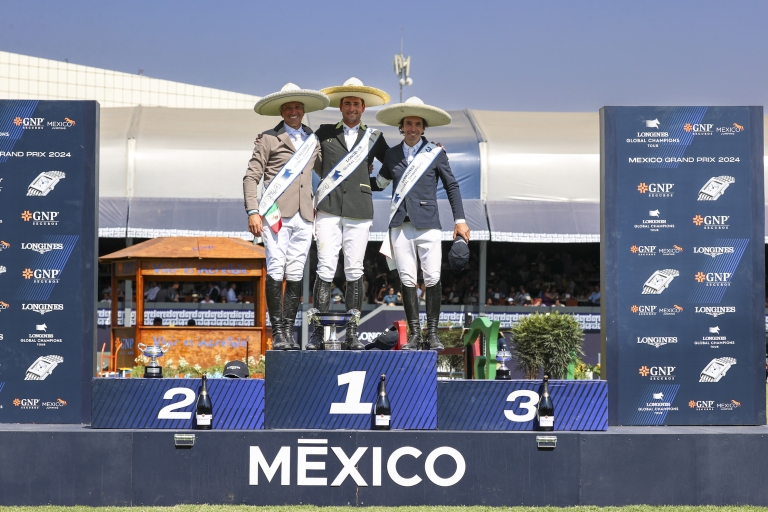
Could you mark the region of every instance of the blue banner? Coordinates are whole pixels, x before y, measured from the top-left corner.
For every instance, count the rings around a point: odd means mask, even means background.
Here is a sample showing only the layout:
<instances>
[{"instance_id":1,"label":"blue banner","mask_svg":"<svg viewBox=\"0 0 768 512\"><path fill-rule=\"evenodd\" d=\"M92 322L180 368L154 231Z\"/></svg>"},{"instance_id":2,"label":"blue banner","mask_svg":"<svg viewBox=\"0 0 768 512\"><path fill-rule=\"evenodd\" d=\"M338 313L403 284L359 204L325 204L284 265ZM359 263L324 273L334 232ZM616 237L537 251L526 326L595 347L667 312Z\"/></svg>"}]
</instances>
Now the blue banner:
<instances>
[{"instance_id":1,"label":"blue banner","mask_svg":"<svg viewBox=\"0 0 768 512\"><path fill-rule=\"evenodd\" d=\"M98 129L99 108L97 102L75 101L3 101L0 107L0 423L87 423L90 419L90 379L93 374L93 355L95 344L95 326Z\"/></svg>"},{"instance_id":2,"label":"blue banner","mask_svg":"<svg viewBox=\"0 0 768 512\"><path fill-rule=\"evenodd\" d=\"M602 144L602 228L603 350L609 384L610 424L654 425L765 424L765 372L763 118L761 107L607 107L601 110Z\"/></svg>"}]
</instances>

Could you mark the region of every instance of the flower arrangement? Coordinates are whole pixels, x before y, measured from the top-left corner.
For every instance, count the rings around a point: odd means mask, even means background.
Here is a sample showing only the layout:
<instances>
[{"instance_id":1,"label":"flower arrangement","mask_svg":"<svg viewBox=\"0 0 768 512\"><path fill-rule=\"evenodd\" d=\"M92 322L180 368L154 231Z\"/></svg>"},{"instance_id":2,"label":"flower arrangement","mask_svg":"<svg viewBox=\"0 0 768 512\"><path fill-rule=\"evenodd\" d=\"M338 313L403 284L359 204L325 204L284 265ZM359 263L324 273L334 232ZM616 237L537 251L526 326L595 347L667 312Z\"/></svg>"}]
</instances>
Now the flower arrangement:
<instances>
[{"instance_id":1,"label":"flower arrangement","mask_svg":"<svg viewBox=\"0 0 768 512\"><path fill-rule=\"evenodd\" d=\"M216 355L214 365L209 367L204 368L198 364L190 365L182 356L176 361L171 358L164 359L163 371L163 378L200 378L203 374L210 378L222 378L224 366L230 361L223 360L220 355ZM265 356L261 355L258 359L253 356L248 357L246 362L251 377L263 376L265 372ZM135 360L136 364L131 372L131 377L143 377L145 367L151 360L141 354Z\"/></svg>"}]
</instances>

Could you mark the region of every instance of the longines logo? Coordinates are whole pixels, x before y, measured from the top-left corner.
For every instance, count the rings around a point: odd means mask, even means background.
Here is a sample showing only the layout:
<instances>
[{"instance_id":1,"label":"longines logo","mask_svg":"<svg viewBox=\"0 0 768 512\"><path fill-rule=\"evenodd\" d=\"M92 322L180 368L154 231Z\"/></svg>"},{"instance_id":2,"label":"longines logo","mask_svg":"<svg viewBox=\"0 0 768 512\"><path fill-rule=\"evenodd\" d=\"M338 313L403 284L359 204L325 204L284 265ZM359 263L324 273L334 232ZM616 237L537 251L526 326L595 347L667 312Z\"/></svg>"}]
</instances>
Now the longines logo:
<instances>
[{"instance_id":1,"label":"longines logo","mask_svg":"<svg viewBox=\"0 0 768 512\"><path fill-rule=\"evenodd\" d=\"M671 381L675 380L674 370L677 368L673 366L641 366L638 372L640 376L649 378L649 380L658 381Z\"/></svg>"},{"instance_id":2,"label":"longines logo","mask_svg":"<svg viewBox=\"0 0 768 512\"><path fill-rule=\"evenodd\" d=\"M710 411L714 410L715 402L714 400L708 400L704 401L698 400L690 400L688 403L689 408L693 409L697 411Z\"/></svg>"},{"instance_id":3,"label":"longines logo","mask_svg":"<svg viewBox=\"0 0 768 512\"><path fill-rule=\"evenodd\" d=\"M691 133L691 132L695 135L711 135L713 134L712 130L714 126L713 124L704 124L698 123L692 124L687 122L683 127L686 133Z\"/></svg>"},{"instance_id":4,"label":"longines logo","mask_svg":"<svg viewBox=\"0 0 768 512\"><path fill-rule=\"evenodd\" d=\"M667 344L674 344L678 343L678 337L637 337L637 344L646 344L658 348Z\"/></svg>"},{"instance_id":5,"label":"longines logo","mask_svg":"<svg viewBox=\"0 0 768 512\"><path fill-rule=\"evenodd\" d=\"M693 247L693 254L704 254L713 258L715 258L718 256L726 254L732 254L735 252L735 248L732 246L727 247L723 246L716 247Z\"/></svg>"},{"instance_id":6,"label":"longines logo","mask_svg":"<svg viewBox=\"0 0 768 512\"><path fill-rule=\"evenodd\" d=\"M26 209L21 215L22 220L26 222L32 221L32 225L41 226L57 226L59 222L58 217L60 212L50 211L36 211L32 212Z\"/></svg>"},{"instance_id":7,"label":"longines logo","mask_svg":"<svg viewBox=\"0 0 768 512\"><path fill-rule=\"evenodd\" d=\"M693 217L693 223L698 227L702 227L707 230L725 230L729 229L729 225L727 223L730 216L724 215L712 215L702 216L698 214Z\"/></svg>"},{"instance_id":8,"label":"longines logo","mask_svg":"<svg viewBox=\"0 0 768 512\"><path fill-rule=\"evenodd\" d=\"M2 252L2 251L10 248L11 246L10 244L4 241L0 240L0 252Z\"/></svg>"},{"instance_id":9,"label":"longines logo","mask_svg":"<svg viewBox=\"0 0 768 512\"><path fill-rule=\"evenodd\" d=\"M641 224L635 224L634 229L648 229L652 232L657 232L661 229L674 229L674 224L670 223L665 219L662 218L662 214L660 210L656 209L648 211L648 219L644 219Z\"/></svg>"},{"instance_id":10,"label":"longines logo","mask_svg":"<svg viewBox=\"0 0 768 512\"><path fill-rule=\"evenodd\" d=\"M711 287L728 287L731 283L732 273L722 272L713 272L705 273L700 271L694 276L697 283L705 283L706 286Z\"/></svg>"},{"instance_id":11,"label":"longines logo","mask_svg":"<svg viewBox=\"0 0 768 512\"><path fill-rule=\"evenodd\" d=\"M730 306L695 306L695 313L699 314L699 313L708 315L716 317L729 313L735 313L737 308Z\"/></svg>"},{"instance_id":12,"label":"longines logo","mask_svg":"<svg viewBox=\"0 0 768 512\"><path fill-rule=\"evenodd\" d=\"M43 254L55 250L62 250L64 247L62 243L21 243L21 250L30 250Z\"/></svg>"},{"instance_id":13,"label":"longines logo","mask_svg":"<svg viewBox=\"0 0 768 512\"><path fill-rule=\"evenodd\" d=\"M44 124L45 118L31 118L27 117L23 118L18 116L13 120L13 124L17 127L23 127L23 129L28 130L30 129L41 130L44 128Z\"/></svg>"},{"instance_id":14,"label":"longines logo","mask_svg":"<svg viewBox=\"0 0 768 512\"><path fill-rule=\"evenodd\" d=\"M65 130L76 125L75 121L65 116L64 121L51 121L47 123L47 126L55 130Z\"/></svg>"},{"instance_id":15,"label":"longines logo","mask_svg":"<svg viewBox=\"0 0 768 512\"><path fill-rule=\"evenodd\" d=\"M31 311L38 313L43 315L52 311L63 311L64 309L63 304L39 303L22 303L22 310Z\"/></svg>"},{"instance_id":16,"label":"longines logo","mask_svg":"<svg viewBox=\"0 0 768 512\"><path fill-rule=\"evenodd\" d=\"M35 269L25 268L21 275L27 280L31 280L36 284L55 284L59 283L59 277L61 270L55 269Z\"/></svg>"},{"instance_id":17,"label":"longines logo","mask_svg":"<svg viewBox=\"0 0 768 512\"><path fill-rule=\"evenodd\" d=\"M728 126L717 127L715 131L721 134L719 135L735 135L744 131L745 130L744 126L737 123L732 123L732 125Z\"/></svg>"},{"instance_id":18,"label":"longines logo","mask_svg":"<svg viewBox=\"0 0 768 512\"><path fill-rule=\"evenodd\" d=\"M653 198L669 198L674 196L674 192L672 190L674 186L674 183L649 183L641 182L637 188L640 194L647 195L646 197Z\"/></svg>"}]
</instances>

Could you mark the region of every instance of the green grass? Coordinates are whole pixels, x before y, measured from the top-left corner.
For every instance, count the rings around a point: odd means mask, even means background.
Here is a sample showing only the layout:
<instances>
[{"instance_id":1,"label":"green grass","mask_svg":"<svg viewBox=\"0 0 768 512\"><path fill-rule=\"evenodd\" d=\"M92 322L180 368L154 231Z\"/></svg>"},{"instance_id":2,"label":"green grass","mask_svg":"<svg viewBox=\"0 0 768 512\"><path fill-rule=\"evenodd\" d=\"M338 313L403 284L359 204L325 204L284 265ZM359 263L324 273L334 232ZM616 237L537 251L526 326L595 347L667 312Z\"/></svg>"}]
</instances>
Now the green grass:
<instances>
[{"instance_id":1,"label":"green grass","mask_svg":"<svg viewBox=\"0 0 768 512\"><path fill-rule=\"evenodd\" d=\"M677 506L666 506L658 507L645 505L620 507L574 507L568 508L546 507L490 507L476 506L468 507L446 506L381 507L326 507L304 506L276 506L268 507L225 505L180 505L172 507L66 507L49 506L39 507L0 507L0 512L160 512L301 512L355 512L363 509L367 512L497 512L505 511L516 512L674 512L768 512L767 507L733 506L718 507L710 506L695 507Z\"/></svg>"}]
</instances>

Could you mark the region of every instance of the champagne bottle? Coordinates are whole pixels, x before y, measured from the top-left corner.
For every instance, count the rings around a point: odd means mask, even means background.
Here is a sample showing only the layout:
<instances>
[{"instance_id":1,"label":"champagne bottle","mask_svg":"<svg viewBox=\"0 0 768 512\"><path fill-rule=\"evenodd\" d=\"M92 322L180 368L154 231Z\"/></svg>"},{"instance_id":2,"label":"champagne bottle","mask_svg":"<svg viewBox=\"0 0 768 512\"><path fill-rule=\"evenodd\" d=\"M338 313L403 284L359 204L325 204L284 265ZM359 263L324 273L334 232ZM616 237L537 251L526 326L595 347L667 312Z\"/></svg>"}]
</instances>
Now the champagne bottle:
<instances>
[{"instance_id":1,"label":"champagne bottle","mask_svg":"<svg viewBox=\"0 0 768 512\"><path fill-rule=\"evenodd\" d=\"M206 375L202 375L202 386L198 398L196 406L196 429L207 430L212 429L212 402L207 389L207 379Z\"/></svg>"},{"instance_id":2,"label":"champagne bottle","mask_svg":"<svg viewBox=\"0 0 768 512\"><path fill-rule=\"evenodd\" d=\"M554 431L554 405L549 393L548 384L548 376L544 374L543 381L543 391L538 404L537 415L539 426L539 430L544 431Z\"/></svg>"},{"instance_id":3,"label":"champagne bottle","mask_svg":"<svg viewBox=\"0 0 768 512\"><path fill-rule=\"evenodd\" d=\"M380 377L380 381L378 387L378 396L374 410L374 421L373 430L389 430L391 415L390 406L385 385L386 377L383 373Z\"/></svg>"}]
</instances>

